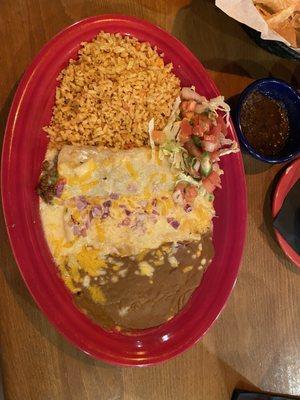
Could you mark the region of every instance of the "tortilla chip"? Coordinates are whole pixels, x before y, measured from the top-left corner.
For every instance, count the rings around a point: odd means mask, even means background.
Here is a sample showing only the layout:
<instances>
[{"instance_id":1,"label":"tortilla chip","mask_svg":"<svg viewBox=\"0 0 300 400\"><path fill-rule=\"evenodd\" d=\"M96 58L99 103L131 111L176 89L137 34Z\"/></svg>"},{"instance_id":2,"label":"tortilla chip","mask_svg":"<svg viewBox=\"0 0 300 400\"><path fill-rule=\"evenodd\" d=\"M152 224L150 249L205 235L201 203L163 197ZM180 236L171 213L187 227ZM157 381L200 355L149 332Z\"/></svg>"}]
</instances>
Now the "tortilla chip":
<instances>
[{"instance_id":1,"label":"tortilla chip","mask_svg":"<svg viewBox=\"0 0 300 400\"><path fill-rule=\"evenodd\" d=\"M298 46L297 32L295 28L294 23L299 24L299 18L296 18L295 10L298 6L295 4L291 6L272 15L273 16L266 17L266 20L270 28L275 31L283 37L294 47Z\"/></svg>"},{"instance_id":2,"label":"tortilla chip","mask_svg":"<svg viewBox=\"0 0 300 400\"><path fill-rule=\"evenodd\" d=\"M300 47L300 0L252 0L255 6L267 23L269 27L280 35L284 38L294 47Z\"/></svg>"},{"instance_id":3,"label":"tortilla chip","mask_svg":"<svg viewBox=\"0 0 300 400\"><path fill-rule=\"evenodd\" d=\"M300 12L296 12L293 16L292 19L291 24L292 22L293 27L297 30L299 30L300 28Z\"/></svg>"},{"instance_id":4,"label":"tortilla chip","mask_svg":"<svg viewBox=\"0 0 300 400\"><path fill-rule=\"evenodd\" d=\"M277 33L283 37L290 43L292 47L298 47L296 30L289 24L282 24L282 25L277 27L276 30Z\"/></svg>"},{"instance_id":5,"label":"tortilla chip","mask_svg":"<svg viewBox=\"0 0 300 400\"><path fill-rule=\"evenodd\" d=\"M264 19L265 19L271 16L272 14L272 10L267 7L264 6L260 4L255 5L257 9L260 13Z\"/></svg>"},{"instance_id":6,"label":"tortilla chip","mask_svg":"<svg viewBox=\"0 0 300 400\"><path fill-rule=\"evenodd\" d=\"M295 29L296 39L297 46L296 47L300 48L300 12L297 12L293 15L291 23L294 29Z\"/></svg>"},{"instance_id":7,"label":"tortilla chip","mask_svg":"<svg viewBox=\"0 0 300 400\"><path fill-rule=\"evenodd\" d=\"M267 22L270 27L275 30L276 26L281 25L279 24L283 23L293 16L293 14L295 11L296 4L291 6L274 14L267 19Z\"/></svg>"},{"instance_id":8,"label":"tortilla chip","mask_svg":"<svg viewBox=\"0 0 300 400\"><path fill-rule=\"evenodd\" d=\"M259 6L264 9L269 13L271 14L276 13L295 4L299 4L299 0L253 0L255 7Z\"/></svg>"}]
</instances>

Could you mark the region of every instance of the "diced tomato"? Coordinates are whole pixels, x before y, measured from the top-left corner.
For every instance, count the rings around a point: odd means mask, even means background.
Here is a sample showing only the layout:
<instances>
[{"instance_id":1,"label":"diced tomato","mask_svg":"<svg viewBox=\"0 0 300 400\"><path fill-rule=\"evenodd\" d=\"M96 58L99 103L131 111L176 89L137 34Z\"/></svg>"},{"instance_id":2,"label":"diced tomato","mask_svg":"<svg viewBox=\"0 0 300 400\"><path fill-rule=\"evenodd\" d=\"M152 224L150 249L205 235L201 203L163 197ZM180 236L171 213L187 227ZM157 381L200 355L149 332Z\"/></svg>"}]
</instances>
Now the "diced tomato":
<instances>
[{"instance_id":1,"label":"diced tomato","mask_svg":"<svg viewBox=\"0 0 300 400\"><path fill-rule=\"evenodd\" d=\"M197 196L198 192L197 188L193 185L191 185L185 182L180 182L176 185L175 190L175 192L180 192L185 203L187 203L191 204Z\"/></svg>"},{"instance_id":2,"label":"diced tomato","mask_svg":"<svg viewBox=\"0 0 300 400\"><path fill-rule=\"evenodd\" d=\"M180 135L180 142L183 144L189 140L192 134L192 127L189 122L185 117L181 122L180 128L181 126Z\"/></svg>"},{"instance_id":3,"label":"diced tomato","mask_svg":"<svg viewBox=\"0 0 300 400\"><path fill-rule=\"evenodd\" d=\"M225 137L227 134L227 129L226 124L223 117L220 115L219 114L216 120L217 124L220 125L221 129L221 131Z\"/></svg>"},{"instance_id":4,"label":"diced tomato","mask_svg":"<svg viewBox=\"0 0 300 400\"><path fill-rule=\"evenodd\" d=\"M202 142L202 146L204 150L209 152L211 153L217 150L221 147L220 138L220 133L219 135L215 134L212 134L211 132L208 134L204 134L204 139Z\"/></svg>"},{"instance_id":5,"label":"diced tomato","mask_svg":"<svg viewBox=\"0 0 300 400\"><path fill-rule=\"evenodd\" d=\"M219 160L219 150L217 150L213 152L210 154L211 161L214 162Z\"/></svg>"},{"instance_id":6,"label":"diced tomato","mask_svg":"<svg viewBox=\"0 0 300 400\"><path fill-rule=\"evenodd\" d=\"M184 147L185 147L189 154L197 158L198 158L202 155L202 151L196 146L192 139L190 139L184 143Z\"/></svg>"},{"instance_id":7,"label":"diced tomato","mask_svg":"<svg viewBox=\"0 0 300 400\"><path fill-rule=\"evenodd\" d=\"M204 132L205 132L209 131L211 123L206 121L207 122L203 121L200 120L199 123L201 126Z\"/></svg>"},{"instance_id":8,"label":"diced tomato","mask_svg":"<svg viewBox=\"0 0 300 400\"><path fill-rule=\"evenodd\" d=\"M212 171L210 175L208 177L211 183L213 184L217 187L221 188L221 179L219 175L216 171Z\"/></svg>"},{"instance_id":9,"label":"diced tomato","mask_svg":"<svg viewBox=\"0 0 300 400\"><path fill-rule=\"evenodd\" d=\"M204 140L207 141L214 143L217 143L218 141L218 137L212 134L205 134L204 136Z\"/></svg>"},{"instance_id":10,"label":"diced tomato","mask_svg":"<svg viewBox=\"0 0 300 400\"><path fill-rule=\"evenodd\" d=\"M203 137L203 131L201 129L200 125L196 125L193 127L192 134L200 137Z\"/></svg>"},{"instance_id":11,"label":"diced tomato","mask_svg":"<svg viewBox=\"0 0 300 400\"><path fill-rule=\"evenodd\" d=\"M211 131L209 130L211 129L213 125L213 121L205 114L201 114L197 117L199 117L199 123L202 123L204 127L205 127L207 131Z\"/></svg>"},{"instance_id":12,"label":"diced tomato","mask_svg":"<svg viewBox=\"0 0 300 400\"><path fill-rule=\"evenodd\" d=\"M162 144L165 140L165 133L162 131L157 130L153 130L152 135L153 141L157 144Z\"/></svg>"},{"instance_id":13,"label":"diced tomato","mask_svg":"<svg viewBox=\"0 0 300 400\"><path fill-rule=\"evenodd\" d=\"M210 182L209 177L206 178L202 181L203 185L207 191L207 192L212 193L215 189L215 185L211 183L211 180Z\"/></svg>"},{"instance_id":14,"label":"diced tomato","mask_svg":"<svg viewBox=\"0 0 300 400\"><path fill-rule=\"evenodd\" d=\"M203 148L207 151L209 152L213 152L219 149L221 146L220 140L221 136L221 124L216 124L218 125L212 125L210 128L209 134L204 134Z\"/></svg>"},{"instance_id":15,"label":"diced tomato","mask_svg":"<svg viewBox=\"0 0 300 400\"><path fill-rule=\"evenodd\" d=\"M198 136L203 137L203 134L208 131L209 127L208 123L204 122L200 120L197 125L196 123L193 128L193 134L197 135Z\"/></svg>"},{"instance_id":16,"label":"diced tomato","mask_svg":"<svg viewBox=\"0 0 300 400\"><path fill-rule=\"evenodd\" d=\"M185 197L184 197L187 203L192 203L193 201L196 197L198 193L198 192L197 188L193 185L190 185L186 188L185 193Z\"/></svg>"},{"instance_id":17,"label":"diced tomato","mask_svg":"<svg viewBox=\"0 0 300 400\"><path fill-rule=\"evenodd\" d=\"M221 181L220 177L216 171L212 171L210 175L202 181L203 184L206 190L210 193L212 193L215 189L217 187L221 188Z\"/></svg>"},{"instance_id":18,"label":"diced tomato","mask_svg":"<svg viewBox=\"0 0 300 400\"><path fill-rule=\"evenodd\" d=\"M222 125L218 124L217 125L212 127L210 131L210 134L215 136L216 138L217 136L219 139L221 131L221 126Z\"/></svg>"}]
</instances>

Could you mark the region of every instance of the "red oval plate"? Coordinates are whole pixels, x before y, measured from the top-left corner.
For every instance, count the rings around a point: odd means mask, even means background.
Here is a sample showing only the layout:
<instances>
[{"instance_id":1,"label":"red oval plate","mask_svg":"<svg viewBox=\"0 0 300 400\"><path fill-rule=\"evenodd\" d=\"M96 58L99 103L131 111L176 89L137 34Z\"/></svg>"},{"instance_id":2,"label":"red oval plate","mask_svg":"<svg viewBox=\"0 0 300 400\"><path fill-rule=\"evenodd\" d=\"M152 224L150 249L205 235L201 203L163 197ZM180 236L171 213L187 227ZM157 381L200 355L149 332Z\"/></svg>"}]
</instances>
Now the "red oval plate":
<instances>
[{"instance_id":1,"label":"red oval plate","mask_svg":"<svg viewBox=\"0 0 300 400\"><path fill-rule=\"evenodd\" d=\"M49 123L51 116L57 77L62 68L68 64L68 60L75 57L82 41L89 41L101 30L110 32L133 35L141 41L148 41L162 51L166 62L172 61L175 73L179 76L183 85L195 85L197 91L210 98L220 94L199 61L183 44L166 32L150 23L133 18L119 15L101 15L83 20L65 29L46 44L26 71L15 95L8 119L4 143L2 161L2 191L4 212L11 245L21 273L32 295L39 306L56 328L75 345L90 355L114 364L127 365L150 365L166 360L180 353L198 341L210 327L221 311L236 281L244 243L246 222L246 188L241 154L235 154L224 158L222 166L226 172L222 180L223 189L217 192L215 204L217 215L221 218L214 218L214 242L216 254L200 285L183 311L167 323L153 329L136 332L129 336L106 332L90 320L74 306L71 296L59 277L44 237L39 216L38 199L35 190L46 148L47 139L41 128ZM229 134L236 139L232 124Z\"/></svg>"},{"instance_id":2,"label":"red oval plate","mask_svg":"<svg viewBox=\"0 0 300 400\"><path fill-rule=\"evenodd\" d=\"M285 171L281 177L278 183L273 196L272 209L272 213L274 219L281 208L285 198L288 193L294 185L300 178L300 158L288 165ZM276 229L274 229L277 239L283 251L286 255L296 266L300 268L300 255L290 246Z\"/></svg>"}]
</instances>

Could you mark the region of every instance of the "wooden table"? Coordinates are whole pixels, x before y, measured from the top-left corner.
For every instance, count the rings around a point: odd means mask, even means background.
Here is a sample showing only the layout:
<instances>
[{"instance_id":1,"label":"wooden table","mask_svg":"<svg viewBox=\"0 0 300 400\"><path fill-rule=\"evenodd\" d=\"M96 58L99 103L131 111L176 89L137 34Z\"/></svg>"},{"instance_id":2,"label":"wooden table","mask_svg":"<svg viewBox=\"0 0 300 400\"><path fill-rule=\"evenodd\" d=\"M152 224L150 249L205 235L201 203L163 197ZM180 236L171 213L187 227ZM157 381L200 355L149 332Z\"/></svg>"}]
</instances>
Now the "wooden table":
<instances>
[{"instance_id":1,"label":"wooden table","mask_svg":"<svg viewBox=\"0 0 300 400\"><path fill-rule=\"evenodd\" d=\"M0 283L1 287L1 360L5 394L7 400L96 400L100 399L149 400L192 400L196 399L217 400L229 399L235 387L300 395L300 272L284 256L273 237L270 214L270 200L274 179L281 167L264 165L245 155L244 159L247 178L249 207L248 216L248 234L239 280L226 308L213 327L200 343L179 357L156 367L135 369L113 367L94 360L77 350L58 334L38 309L24 285L12 255L2 218L0 259L1 263ZM144 18L170 31L181 40L198 56L226 98L237 95L252 80L270 75L282 78L300 87L300 64L273 56L256 46L237 23L215 8L212 1L202 0L132 0L0 0L0 136L2 141L6 118L15 88L25 68L44 43L65 26L85 17L102 13L117 12Z\"/></svg>"}]
</instances>

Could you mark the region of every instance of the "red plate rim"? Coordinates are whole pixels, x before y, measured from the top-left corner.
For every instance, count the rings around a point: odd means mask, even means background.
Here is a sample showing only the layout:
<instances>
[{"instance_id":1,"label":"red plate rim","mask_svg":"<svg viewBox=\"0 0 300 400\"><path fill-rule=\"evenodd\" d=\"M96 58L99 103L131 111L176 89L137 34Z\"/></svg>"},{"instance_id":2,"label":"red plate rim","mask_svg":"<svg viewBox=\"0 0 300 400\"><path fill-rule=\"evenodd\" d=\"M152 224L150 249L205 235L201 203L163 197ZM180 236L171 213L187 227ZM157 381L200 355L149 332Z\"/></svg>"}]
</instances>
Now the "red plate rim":
<instances>
[{"instance_id":1,"label":"red plate rim","mask_svg":"<svg viewBox=\"0 0 300 400\"><path fill-rule=\"evenodd\" d=\"M285 170L277 184L276 188L273 195L272 210L272 215L274 219L281 208L285 198L289 191L296 182L300 177L300 157L287 166ZM278 242L281 248L287 257L300 269L300 256L287 242L282 236L274 226L274 231Z\"/></svg>"},{"instance_id":2,"label":"red plate rim","mask_svg":"<svg viewBox=\"0 0 300 400\"><path fill-rule=\"evenodd\" d=\"M226 287L214 305L215 311L211 311L206 320L204 329L193 333L182 343L177 343L175 348L170 349L164 353L149 358L145 357L140 359L113 355L108 351L101 349L95 349L87 348L84 342L77 337L76 333L71 332L64 324L57 320L55 316L49 312L45 299L40 298L36 290L31 284L25 268L23 268L23 258L16 246L14 237L16 230L13 225L13 220L9 211L10 205L6 190L11 179L9 168L13 151L12 143L14 135L15 126L26 89L30 83L36 69L49 50L64 37L72 34L73 30L79 28L83 30L85 26L106 21L137 24L141 28L154 32L165 40L169 41L181 51L182 57L188 57L200 74L207 75L205 69L196 57L177 39L162 29L148 22L137 18L114 14L100 15L84 19L64 29L52 38L41 50L27 69L22 78L15 94L9 114L6 127L2 152L1 173L1 190L5 221L12 250L22 276L32 296L40 308L55 327L62 334L77 347L92 356L112 364L128 366L144 366L158 363L174 357L200 340L222 311L229 296L236 282L246 234L247 205L245 176L243 172L243 166L241 154L237 154L237 164L240 171L239 193L241 214L239 232L239 240L235 247L235 261L232 269L228 272L230 283ZM206 83L210 90L218 96L219 92L212 80L208 78ZM235 132L231 121L231 133L236 140ZM140 336L143 337L143 331Z\"/></svg>"}]
</instances>

